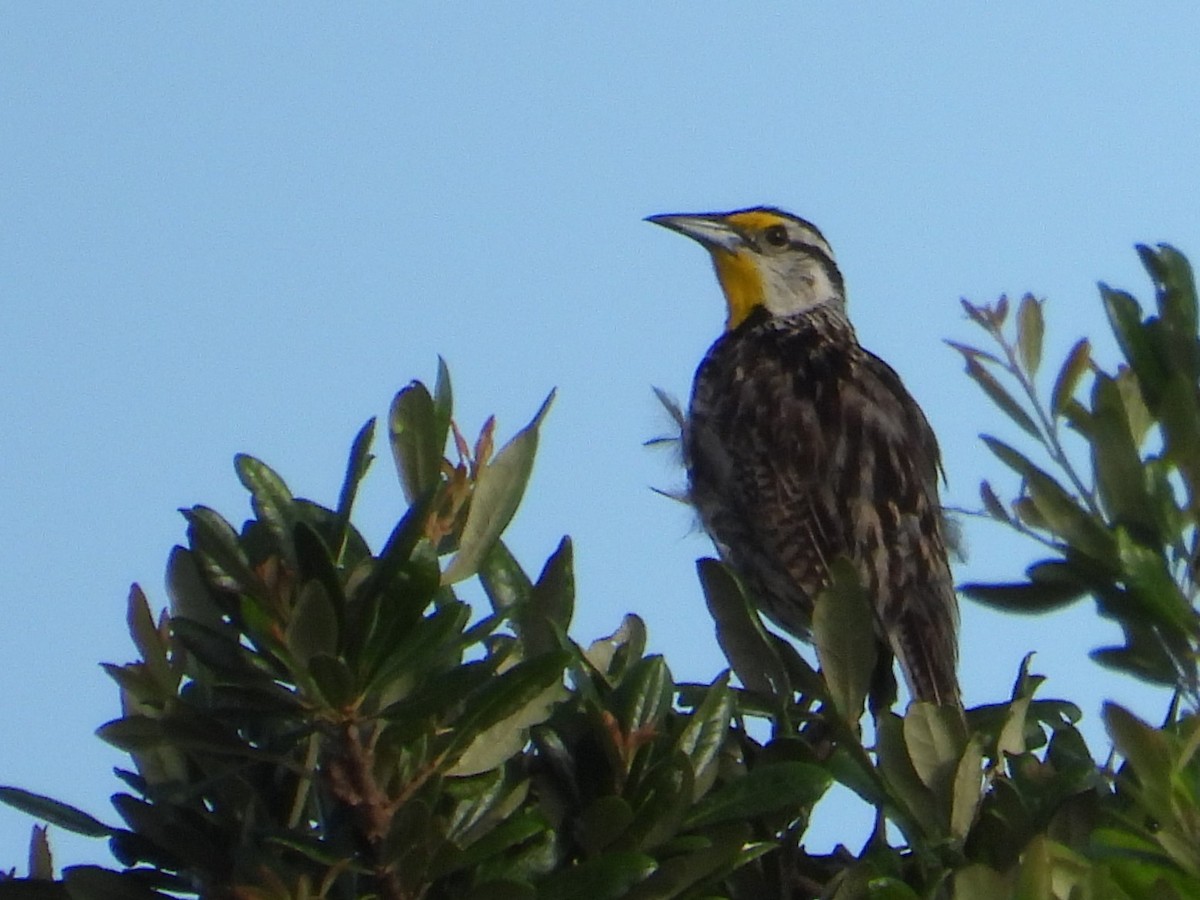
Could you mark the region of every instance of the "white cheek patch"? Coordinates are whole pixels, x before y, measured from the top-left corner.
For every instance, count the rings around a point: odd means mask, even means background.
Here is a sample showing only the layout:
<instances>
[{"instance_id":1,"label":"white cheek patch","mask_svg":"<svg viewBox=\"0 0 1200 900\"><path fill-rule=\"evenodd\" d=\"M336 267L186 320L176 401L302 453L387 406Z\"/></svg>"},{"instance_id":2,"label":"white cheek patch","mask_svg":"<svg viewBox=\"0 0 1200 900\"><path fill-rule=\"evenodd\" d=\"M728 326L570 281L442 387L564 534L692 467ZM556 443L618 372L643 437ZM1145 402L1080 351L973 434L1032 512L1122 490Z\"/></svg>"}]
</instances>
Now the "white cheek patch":
<instances>
[{"instance_id":1,"label":"white cheek patch","mask_svg":"<svg viewBox=\"0 0 1200 900\"><path fill-rule=\"evenodd\" d=\"M764 287L764 304L773 315L788 315L800 312L831 301L842 301L841 295L822 266L815 261L804 259L799 260L782 257L764 257L761 265Z\"/></svg>"}]
</instances>

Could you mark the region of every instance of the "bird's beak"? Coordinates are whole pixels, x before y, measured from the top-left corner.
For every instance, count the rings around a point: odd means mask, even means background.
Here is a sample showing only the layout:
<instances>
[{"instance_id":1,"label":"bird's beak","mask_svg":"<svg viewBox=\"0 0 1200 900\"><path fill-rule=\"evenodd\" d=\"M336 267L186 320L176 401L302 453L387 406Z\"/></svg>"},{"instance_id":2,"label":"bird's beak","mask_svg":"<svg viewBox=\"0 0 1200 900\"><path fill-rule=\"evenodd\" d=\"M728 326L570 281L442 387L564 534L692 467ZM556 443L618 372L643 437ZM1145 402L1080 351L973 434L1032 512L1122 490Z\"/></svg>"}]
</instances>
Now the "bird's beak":
<instances>
[{"instance_id":1,"label":"bird's beak","mask_svg":"<svg viewBox=\"0 0 1200 900\"><path fill-rule=\"evenodd\" d=\"M722 216L707 214L664 214L649 216L645 220L686 236L695 240L710 250L724 250L733 254L745 246L745 241L739 232Z\"/></svg>"}]
</instances>

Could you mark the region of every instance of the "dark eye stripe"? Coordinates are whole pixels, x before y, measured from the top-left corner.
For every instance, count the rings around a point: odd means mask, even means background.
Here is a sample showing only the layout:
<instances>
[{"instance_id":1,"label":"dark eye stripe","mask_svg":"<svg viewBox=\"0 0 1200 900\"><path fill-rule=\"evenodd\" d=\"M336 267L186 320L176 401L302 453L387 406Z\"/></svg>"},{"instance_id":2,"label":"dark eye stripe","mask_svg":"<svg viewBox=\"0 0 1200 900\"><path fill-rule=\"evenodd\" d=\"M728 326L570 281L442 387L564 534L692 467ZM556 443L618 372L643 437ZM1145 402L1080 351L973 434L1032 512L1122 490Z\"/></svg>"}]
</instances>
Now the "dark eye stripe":
<instances>
[{"instance_id":1,"label":"dark eye stripe","mask_svg":"<svg viewBox=\"0 0 1200 900\"><path fill-rule=\"evenodd\" d=\"M835 262L826 250L816 245L800 242L794 242L792 246L807 253L820 263L831 283L841 295L844 291L844 281L841 273Z\"/></svg>"}]
</instances>

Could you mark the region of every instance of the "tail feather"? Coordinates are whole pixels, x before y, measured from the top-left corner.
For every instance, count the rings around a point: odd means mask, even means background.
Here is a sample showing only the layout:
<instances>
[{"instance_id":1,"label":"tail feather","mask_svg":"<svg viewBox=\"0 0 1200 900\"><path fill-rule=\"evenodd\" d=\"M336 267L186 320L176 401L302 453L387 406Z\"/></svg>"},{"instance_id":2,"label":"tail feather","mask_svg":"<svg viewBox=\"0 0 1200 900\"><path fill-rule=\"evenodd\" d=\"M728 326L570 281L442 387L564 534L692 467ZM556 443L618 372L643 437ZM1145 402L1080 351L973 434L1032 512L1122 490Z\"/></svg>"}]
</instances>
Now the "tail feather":
<instances>
[{"instance_id":1,"label":"tail feather","mask_svg":"<svg viewBox=\"0 0 1200 900\"><path fill-rule=\"evenodd\" d=\"M908 598L893 621L887 623L888 641L900 667L913 699L932 702L940 705L962 707L961 693L957 675L956 605L951 588L942 591L934 590L925 596Z\"/></svg>"}]
</instances>

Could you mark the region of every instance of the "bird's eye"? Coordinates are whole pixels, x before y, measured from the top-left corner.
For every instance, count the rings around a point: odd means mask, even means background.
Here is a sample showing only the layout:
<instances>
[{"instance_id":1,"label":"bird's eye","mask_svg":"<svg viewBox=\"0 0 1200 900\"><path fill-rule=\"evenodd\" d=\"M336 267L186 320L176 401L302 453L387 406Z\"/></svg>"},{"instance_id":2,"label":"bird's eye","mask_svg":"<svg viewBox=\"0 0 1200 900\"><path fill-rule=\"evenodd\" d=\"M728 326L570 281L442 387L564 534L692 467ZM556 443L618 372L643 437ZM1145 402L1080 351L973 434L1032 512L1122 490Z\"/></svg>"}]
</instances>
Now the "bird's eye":
<instances>
[{"instance_id":1,"label":"bird's eye","mask_svg":"<svg viewBox=\"0 0 1200 900\"><path fill-rule=\"evenodd\" d=\"M773 225L764 230L764 238L768 244L777 247L785 246L788 242L788 236L786 228L781 225Z\"/></svg>"}]
</instances>

